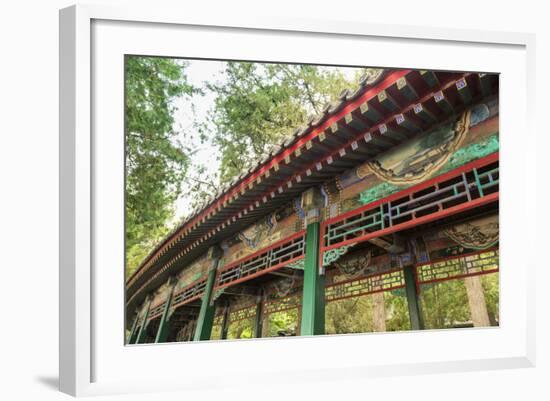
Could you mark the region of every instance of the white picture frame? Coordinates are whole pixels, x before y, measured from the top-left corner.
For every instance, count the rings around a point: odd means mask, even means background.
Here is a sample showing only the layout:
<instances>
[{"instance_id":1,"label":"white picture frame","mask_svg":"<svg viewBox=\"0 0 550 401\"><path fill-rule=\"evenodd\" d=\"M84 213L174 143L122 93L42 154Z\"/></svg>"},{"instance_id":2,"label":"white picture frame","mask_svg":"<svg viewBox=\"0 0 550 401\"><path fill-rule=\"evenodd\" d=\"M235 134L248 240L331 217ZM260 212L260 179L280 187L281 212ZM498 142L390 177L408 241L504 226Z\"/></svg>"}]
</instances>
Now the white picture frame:
<instances>
[{"instance_id":1,"label":"white picture frame","mask_svg":"<svg viewBox=\"0 0 550 401\"><path fill-rule=\"evenodd\" d=\"M533 143L532 116L534 93L534 36L529 34L441 29L330 21L259 17L254 19L190 14L177 10L78 5L60 11L60 390L74 396L148 391L198 389L233 385L235 372L221 373L230 360L234 371L247 374L258 383L274 380L320 380L420 373L460 371L534 366L535 354L534 325L534 251L521 254L513 247L534 247L517 234L523 230L534 230L537 210L520 188L534 188L535 177L526 173L535 169L534 151L521 143L511 132L522 132L523 143ZM121 54L133 54L333 63L335 55L318 58L314 50L322 45L334 45L336 40L341 47L371 46L381 49L373 63L379 66L489 71L501 73L501 166L503 179L501 202L501 304L503 320L500 328L488 329L313 337L278 340L168 344L153 346L125 347L122 340L123 303L119 303L123 288L123 242L121 169L122 111ZM171 35L200 39L200 46L174 51L177 40L161 40ZM369 65L362 54L342 59L337 63L348 65ZM182 355L194 365L175 375L170 372ZM374 342L382 349L392 343L392 352L363 351ZM270 358L270 366L255 364L252 370L246 360ZM155 367L146 378L136 368L138 364ZM512 279L507 273L508 265L523 267ZM261 37L269 46L254 48L254 39ZM435 349L425 355L411 348L412 343L420 349ZM467 51L476 56L469 60L459 57ZM93 136L97 129L114 135ZM219 357L221 366L211 366L214 359ZM453 349L445 349L445 342L453 342ZM216 38L223 40L223 46L216 47ZM432 49L422 57L419 49ZM106 264L121 266L107 271Z\"/></svg>"}]
</instances>

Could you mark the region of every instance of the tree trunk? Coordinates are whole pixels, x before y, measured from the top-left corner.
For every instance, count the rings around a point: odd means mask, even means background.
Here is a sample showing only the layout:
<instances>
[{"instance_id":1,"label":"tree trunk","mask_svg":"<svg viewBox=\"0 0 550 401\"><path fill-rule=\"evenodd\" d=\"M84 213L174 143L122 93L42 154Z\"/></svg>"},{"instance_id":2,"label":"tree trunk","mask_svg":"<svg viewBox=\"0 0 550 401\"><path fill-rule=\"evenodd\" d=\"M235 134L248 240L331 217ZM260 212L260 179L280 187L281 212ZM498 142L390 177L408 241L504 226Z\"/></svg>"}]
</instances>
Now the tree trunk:
<instances>
[{"instance_id":1,"label":"tree trunk","mask_svg":"<svg viewBox=\"0 0 550 401\"><path fill-rule=\"evenodd\" d=\"M480 276L471 276L465 278L464 281L467 293L471 314L474 327L483 327L490 326L490 322L487 310L487 308Z\"/></svg>"},{"instance_id":2,"label":"tree trunk","mask_svg":"<svg viewBox=\"0 0 550 401\"><path fill-rule=\"evenodd\" d=\"M386 317L384 301L384 292L379 292L371 295L373 300L373 330L376 332L382 332L386 331Z\"/></svg>"},{"instance_id":3,"label":"tree trunk","mask_svg":"<svg viewBox=\"0 0 550 401\"><path fill-rule=\"evenodd\" d=\"M265 314L262 326L262 337L270 337L270 314Z\"/></svg>"},{"instance_id":4,"label":"tree trunk","mask_svg":"<svg viewBox=\"0 0 550 401\"><path fill-rule=\"evenodd\" d=\"M298 307L297 310L298 310L297 315L296 336L300 336L301 330L301 319L302 315L301 311L301 307ZM325 329L326 331L326 328Z\"/></svg>"},{"instance_id":5,"label":"tree trunk","mask_svg":"<svg viewBox=\"0 0 550 401\"><path fill-rule=\"evenodd\" d=\"M241 325L239 325L239 326L236 333L235 337L236 339L240 339L242 334L244 330L244 327Z\"/></svg>"}]
</instances>

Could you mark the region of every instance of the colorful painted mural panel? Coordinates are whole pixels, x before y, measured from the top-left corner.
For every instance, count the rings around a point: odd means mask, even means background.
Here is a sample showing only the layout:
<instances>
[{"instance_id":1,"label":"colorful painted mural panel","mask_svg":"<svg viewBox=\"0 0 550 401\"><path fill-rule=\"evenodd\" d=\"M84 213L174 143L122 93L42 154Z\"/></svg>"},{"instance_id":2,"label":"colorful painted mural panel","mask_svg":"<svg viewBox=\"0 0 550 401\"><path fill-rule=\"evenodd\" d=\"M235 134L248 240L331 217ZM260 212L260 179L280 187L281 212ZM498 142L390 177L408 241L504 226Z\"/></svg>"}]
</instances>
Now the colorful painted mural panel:
<instances>
[{"instance_id":1,"label":"colorful painted mural panel","mask_svg":"<svg viewBox=\"0 0 550 401\"><path fill-rule=\"evenodd\" d=\"M467 163L499 151L498 122L498 103L495 98L486 102L473 106L457 118L453 119L418 137L408 141L353 169L349 170L337 177L333 184L324 186L332 189L324 215L331 217L385 197L436 175L450 171Z\"/></svg>"}]
</instances>

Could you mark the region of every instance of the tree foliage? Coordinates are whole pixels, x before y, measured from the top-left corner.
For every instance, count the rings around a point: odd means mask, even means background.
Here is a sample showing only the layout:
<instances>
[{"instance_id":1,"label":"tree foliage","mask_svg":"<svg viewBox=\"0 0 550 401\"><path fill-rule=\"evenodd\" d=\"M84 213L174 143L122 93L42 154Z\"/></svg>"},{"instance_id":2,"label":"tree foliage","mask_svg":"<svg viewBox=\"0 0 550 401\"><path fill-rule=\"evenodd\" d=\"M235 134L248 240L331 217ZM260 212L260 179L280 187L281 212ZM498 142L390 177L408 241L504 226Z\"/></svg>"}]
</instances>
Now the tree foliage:
<instances>
[{"instance_id":1,"label":"tree foliage","mask_svg":"<svg viewBox=\"0 0 550 401\"><path fill-rule=\"evenodd\" d=\"M424 285L420 294L423 316L425 321L426 329L441 329L467 326L471 324L471 313L463 278ZM325 334L367 333L374 331L374 305L373 294L360 296L327 302L325 308ZM407 300L404 289L383 292L386 331L402 331L411 329ZM264 317L263 324L263 337L269 337L299 335L300 313L298 307L288 310L272 313ZM499 317L499 274L495 273L481 276L483 290L491 325L498 325ZM253 318L233 322L229 327L228 338L253 338ZM221 326L216 326L212 333L211 339L220 339Z\"/></svg>"},{"instance_id":2,"label":"tree foliage","mask_svg":"<svg viewBox=\"0 0 550 401\"><path fill-rule=\"evenodd\" d=\"M193 207L201 207L208 196L215 192L220 184L228 181L248 168L263 154L279 144L297 128L305 124L309 115L319 113L325 104L335 99L342 89L352 86L337 69L303 65L267 64L228 61L224 73L224 80L220 83L205 83L203 88L192 87L185 74L186 62L164 58L131 56L126 59L126 237L127 275L131 274L151 249L168 232L168 223L173 219L175 202L182 193L182 185ZM193 150L185 147L180 141L189 139L185 132L177 132L174 128L175 100L184 97L193 104L195 94L203 94L203 89L211 91L216 98L211 114L211 121L192 123L193 138L212 145L218 150L208 162L193 160ZM209 164L212 159L218 159L219 171L213 172Z\"/></svg>"},{"instance_id":3,"label":"tree foliage","mask_svg":"<svg viewBox=\"0 0 550 401\"><path fill-rule=\"evenodd\" d=\"M326 306L325 326L327 334L359 333L374 332L374 304L372 294L328 302ZM386 331L400 331L410 329L410 324L408 312L408 307L404 292L398 290L396 291L388 291L383 293Z\"/></svg>"},{"instance_id":4,"label":"tree foliage","mask_svg":"<svg viewBox=\"0 0 550 401\"><path fill-rule=\"evenodd\" d=\"M362 296L334 301L327 303L325 309L325 328L327 334L358 333L373 332L373 306L372 299L367 296Z\"/></svg>"},{"instance_id":5,"label":"tree foliage","mask_svg":"<svg viewBox=\"0 0 550 401\"><path fill-rule=\"evenodd\" d=\"M220 182L226 182L253 165L261 155L277 146L296 129L304 125L309 115L320 113L325 104L336 99L337 95L351 85L339 71L309 65L263 64L244 62L228 62L225 72L227 79L223 83L211 84L207 87L217 94L212 121L215 128L214 139L221 152Z\"/></svg>"},{"instance_id":6,"label":"tree foliage","mask_svg":"<svg viewBox=\"0 0 550 401\"><path fill-rule=\"evenodd\" d=\"M471 317L466 290L463 280L450 280L433 284L429 284L421 286L421 296L420 296L423 314L426 328L431 329L450 328L460 323L470 321Z\"/></svg>"},{"instance_id":7,"label":"tree foliage","mask_svg":"<svg viewBox=\"0 0 550 401\"><path fill-rule=\"evenodd\" d=\"M126 102L125 106L126 164L126 239L127 275L131 274L154 245L167 231L167 222L173 215L173 204L181 192L181 184L187 170L189 158L184 147L177 139L177 133L173 128L175 107L172 101L178 97L190 95L196 91L186 80L184 63L166 58L129 56L126 60Z\"/></svg>"},{"instance_id":8,"label":"tree foliage","mask_svg":"<svg viewBox=\"0 0 550 401\"><path fill-rule=\"evenodd\" d=\"M434 329L460 327L471 324L471 313L466 288L464 283L464 279L455 279L421 286L421 291L420 295L422 307L426 328ZM481 276L483 291L490 320L492 325L497 325L499 320L499 279L498 274L490 274Z\"/></svg>"},{"instance_id":9,"label":"tree foliage","mask_svg":"<svg viewBox=\"0 0 550 401\"><path fill-rule=\"evenodd\" d=\"M227 336L228 339L245 339L253 337L253 328L254 323L253 319L243 319L231 323L228 327L228 331Z\"/></svg>"},{"instance_id":10,"label":"tree foliage","mask_svg":"<svg viewBox=\"0 0 550 401\"><path fill-rule=\"evenodd\" d=\"M384 293L386 312L386 327L387 331L394 331L411 330L409 315L408 305L404 289L393 291Z\"/></svg>"},{"instance_id":11,"label":"tree foliage","mask_svg":"<svg viewBox=\"0 0 550 401\"><path fill-rule=\"evenodd\" d=\"M268 315L264 320L264 336L269 337L288 336L299 335L299 313L297 308L293 308L285 311L275 312Z\"/></svg>"},{"instance_id":12,"label":"tree foliage","mask_svg":"<svg viewBox=\"0 0 550 401\"><path fill-rule=\"evenodd\" d=\"M491 322L491 325L497 325L500 319L499 316L499 274L489 274L481 276L482 285L484 292L489 318Z\"/></svg>"}]
</instances>

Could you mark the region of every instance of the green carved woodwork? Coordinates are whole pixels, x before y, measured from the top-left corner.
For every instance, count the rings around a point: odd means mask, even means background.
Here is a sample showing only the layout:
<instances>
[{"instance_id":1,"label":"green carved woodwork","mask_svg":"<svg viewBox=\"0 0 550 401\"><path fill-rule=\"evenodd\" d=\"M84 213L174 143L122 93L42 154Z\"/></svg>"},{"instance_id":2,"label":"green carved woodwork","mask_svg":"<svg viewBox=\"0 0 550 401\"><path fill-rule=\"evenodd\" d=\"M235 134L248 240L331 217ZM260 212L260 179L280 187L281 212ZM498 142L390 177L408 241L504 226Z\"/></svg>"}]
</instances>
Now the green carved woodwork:
<instances>
[{"instance_id":1,"label":"green carved woodwork","mask_svg":"<svg viewBox=\"0 0 550 401\"><path fill-rule=\"evenodd\" d=\"M304 259L301 259L294 262L288 264L287 267L297 270L304 270Z\"/></svg>"},{"instance_id":2,"label":"green carved woodwork","mask_svg":"<svg viewBox=\"0 0 550 401\"><path fill-rule=\"evenodd\" d=\"M445 173L472 161L486 156L492 153L499 151L499 135L496 133L486 138L480 142L472 144L457 150L450 158L446 164L442 168L441 173Z\"/></svg>"},{"instance_id":3,"label":"green carved woodwork","mask_svg":"<svg viewBox=\"0 0 550 401\"><path fill-rule=\"evenodd\" d=\"M325 314L324 275L320 274L319 263L320 229L320 222L309 223L306 230L306 251L304 269L304 274L302 306L301 335L313 335L324 334L325 330Z\"/></svg>"},{"instance_id":4,"label":"green carved woodwork","mask_svg":"<svg viewBox=\"0 0 550 401\"><path fill-rule=\"evenodd\" d=\"M385 182L370 188L364 191L359 194L359 202L363 205L371 203L377 200L388 196L400 190L398 186Z\"/></svg>"},{"instance_id":5,"label":"green carved woodwork","mask_svg":"<svg viewBox=\"0 0 550 401\"><path fill-rule=\"evenodd\" d=\"M323 253L323 266L325 267L336 261L342 256L347 253L350 248L356 244L352 244L350 245L346 245L341 247L328 250L324 252Z\"/></svg>"},{"instance_id":6,"label":"green carved woodwork","mask_svg":"<svg viewBox=\"0 0 550 401\"><path fill-rule=\"evenodd\" d=\"M323 261L322 266L325 267L338 260L342 256L347 253L350 248L356 244L352 244L337 248L328 250L323 253ZM304 270L305 259L301 259L287 265L287 267L297 270Z\"/></svg>"}]
</instances>

